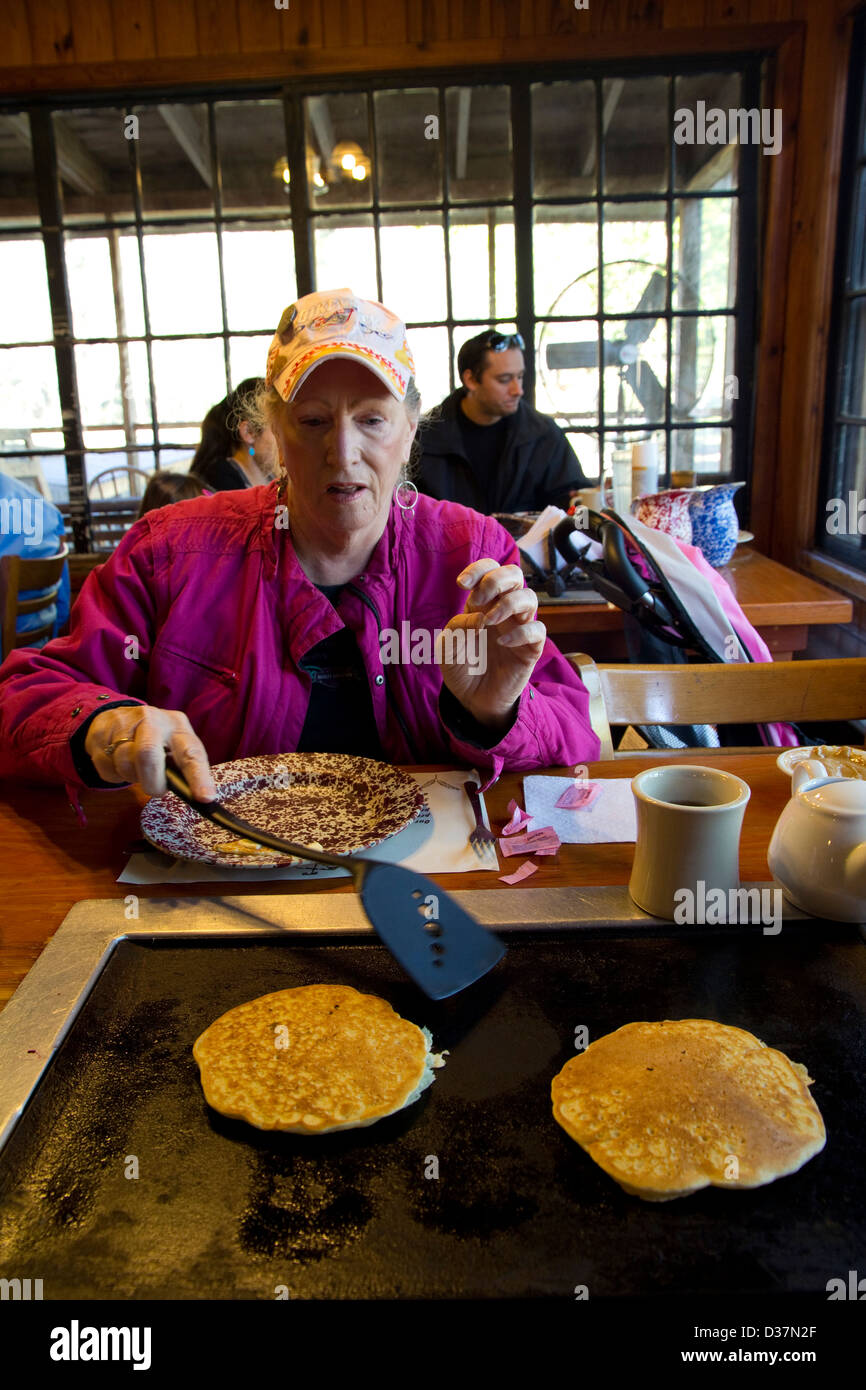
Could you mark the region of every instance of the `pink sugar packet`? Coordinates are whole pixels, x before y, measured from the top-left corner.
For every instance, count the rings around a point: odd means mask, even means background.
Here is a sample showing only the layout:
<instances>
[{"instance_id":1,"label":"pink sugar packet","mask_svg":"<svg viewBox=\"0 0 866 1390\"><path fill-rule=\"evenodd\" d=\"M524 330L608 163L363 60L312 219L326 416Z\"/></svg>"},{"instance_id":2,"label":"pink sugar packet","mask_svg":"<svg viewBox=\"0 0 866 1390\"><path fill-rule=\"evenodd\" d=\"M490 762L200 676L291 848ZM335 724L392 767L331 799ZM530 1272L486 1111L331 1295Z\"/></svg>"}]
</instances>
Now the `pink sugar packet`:
<instances>
[{"instance_id":1,"label":"pink sugar packet","mask_svg":"<svg viewBox=\"0 0 866 1390\"><path fill-rule=\"evenodd\" d=\"M534 864L529 860L525 860L517 869L516 871L509 875L501 876L499 880L512 886L530 876L537 871L538 866Z\"/></svg>"},{"instance_id":2,"label":"pink sugar packet","mask_svg":"<svg viewBox=\"0 0 866 1390\"><path fill-rule=\"evenodd\" d=\"M519 807L513 798L508 804L508 808L511 818L502 831L502 835L507 836L511 836L523 829L523 827L529 823L531 819L526 812Z\"/></svg>"},{"instance_id":3,"label":"pink sugar packet","mask_svg":"<svg viewBox=\"0 0 866 1390\"><path fill-rule=\"evenodd\" d=\"M502 854L507 857L521 853L534 853L542 849L555 851L560 847L561 841L554 828L549 826L540 828L518 837L514 836L509 840L501 838L498 842Z\"/></svg>"},{"instance_id":4,"label":"pink sugar packet","mask_svg":"<svg viewBox=\"0 0 866 1390\"><path fill-rule=\"evenodd\" d=\"M590 783L579 785L575 783L566 788L555 804L557 808L578 810L587 809L597 797L600 791L599 783Z\"/></svg>"}]
</instances>

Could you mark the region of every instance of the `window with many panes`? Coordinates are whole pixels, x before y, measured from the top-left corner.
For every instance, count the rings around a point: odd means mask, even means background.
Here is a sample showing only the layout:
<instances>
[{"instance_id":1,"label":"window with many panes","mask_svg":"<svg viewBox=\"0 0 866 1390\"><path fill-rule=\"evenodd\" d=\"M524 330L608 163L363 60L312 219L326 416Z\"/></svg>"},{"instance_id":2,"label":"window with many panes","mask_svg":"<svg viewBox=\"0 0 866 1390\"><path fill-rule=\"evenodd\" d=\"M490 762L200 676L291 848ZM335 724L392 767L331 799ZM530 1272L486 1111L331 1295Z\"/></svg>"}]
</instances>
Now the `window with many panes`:
<instances>
[{"instance_id":1,"label":"window with many panes","mask_svg":"<svg viewBox=\"0 0 866 1390\"><path fill-rule=\"evenodd\" d=\"M521 333L526 343L528 398L566 429L588 477L601 477L617 450L655 433L664 480L747 475L756 238L757 147L674 139L677 111L757 106L759 61L703 62L650 73L645 68L584 74L500 72L477 80L316 85L231 99L148 100L129 107L96 105L0 114L0 273L8 290L0 303L0 465L42 474L54 496L86 524L86 495L110 469L117 488L117 470L188 467L206 410L242 378L262 372L269 339L283 306L312 288L349 287L396 310L407 322L425 409L454 389L460 343L487 325Z\"/></svg>"},{"instance_id":2,"label":"window with many panes","mask_svg":"<svg viewBox=\"0 0 866 1390\"><path fill-rule=\"evenodd\" d=\"M816 547L846 563L866 571L866 15L861 15L855 27L849 84L847 124L841 183L836 295L829 367L823 472L816 527Z\"/></svg>"}]
</instances>

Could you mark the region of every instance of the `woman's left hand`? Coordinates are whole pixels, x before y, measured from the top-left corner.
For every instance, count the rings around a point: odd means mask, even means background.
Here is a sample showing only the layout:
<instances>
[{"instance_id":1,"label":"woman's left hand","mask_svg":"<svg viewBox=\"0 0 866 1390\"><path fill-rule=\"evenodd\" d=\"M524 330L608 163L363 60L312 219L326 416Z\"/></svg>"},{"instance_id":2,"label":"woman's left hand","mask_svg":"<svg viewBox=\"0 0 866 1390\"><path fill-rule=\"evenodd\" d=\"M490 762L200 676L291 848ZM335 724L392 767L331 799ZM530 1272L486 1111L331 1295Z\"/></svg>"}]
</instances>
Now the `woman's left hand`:
<instances>
[{"instance_id":1,"label":"woman's left hand","mask_svg":"<svg viewBox=\"0 0 866 1390\"><path fill-rule=\"evenodd\" d=\"M448 638L439 640L437 658L441 663L443 683L477 721L493 729L508 730L515 705L542 653L546 638L546 628L536 617L538 605L535 593L524 586L524 574L518 565L501 565L488 557L474 562L459 574L457 583L470 591L465 612L449 620L446 631L465 631L464 644ZM478 630L475 637L468 636L471 629ZM452 646L450 663L448 641Z\"/></svg>"}]
</instances>

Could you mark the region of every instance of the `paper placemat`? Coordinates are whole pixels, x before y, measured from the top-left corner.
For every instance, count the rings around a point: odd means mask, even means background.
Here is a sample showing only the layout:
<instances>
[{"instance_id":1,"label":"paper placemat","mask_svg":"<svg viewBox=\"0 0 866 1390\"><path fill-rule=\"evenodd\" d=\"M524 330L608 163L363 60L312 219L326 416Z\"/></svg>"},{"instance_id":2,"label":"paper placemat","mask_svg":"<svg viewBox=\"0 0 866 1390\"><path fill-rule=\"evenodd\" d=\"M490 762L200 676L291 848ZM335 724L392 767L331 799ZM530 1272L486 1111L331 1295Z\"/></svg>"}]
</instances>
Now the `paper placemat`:
<instances>
[{"instance_id":1,"label":"paper placemat","mask_svg":"<svg viewBox=\"0 0 866 1390\"><path fill-rule=\"evenodd\" d=\"M360 857L400 864L421 873L448 873L498 869L498 858L493 844L478 852L467 841L476 822L462 785L469 779L481 784L477 773L464 769L432 773L411 773L424 792L427 804L411 824L379 845L360 852ZM348 877L350 871L311 863L281 867L253 868L225 867L185 861L172 861L158 849L133 855L117 879L117 883L144 884L211 882L261 882L277 880L320 879ZM482 795L483 820L489 829L489 820Z\"/></svg>"},{"instance_id":2,"label":"paper placemat","mask_svg":"<svg viewBox=\"0 0 866 1390\"><path fill-rule=\"evenodd\" d=\"M525 810L533 818L532 829L552 825L563 843L636 842L636 811L630 778L614 779L596 779L601 791L587 810L568 810L556 807L556 801L573 782L573 778L550 776L531 776L523 778Z\"/></svg>"}]
</instances>

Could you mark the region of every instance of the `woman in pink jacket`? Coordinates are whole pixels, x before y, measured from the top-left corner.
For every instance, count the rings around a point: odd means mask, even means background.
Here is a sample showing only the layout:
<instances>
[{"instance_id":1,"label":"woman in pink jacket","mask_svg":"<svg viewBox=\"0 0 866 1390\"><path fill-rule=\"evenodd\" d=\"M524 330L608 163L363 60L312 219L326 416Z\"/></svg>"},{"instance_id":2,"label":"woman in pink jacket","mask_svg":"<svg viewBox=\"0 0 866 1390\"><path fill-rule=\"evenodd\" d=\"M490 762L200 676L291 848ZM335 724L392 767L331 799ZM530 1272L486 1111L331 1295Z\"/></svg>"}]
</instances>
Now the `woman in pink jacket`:
<instances>
[{"instance_id":1,"label":"woman in pink jacket","mask_svg":"<svg viewBox=\"0 0 866 1390\"><path fill-rule=\"evenodd\" d=\"M109 561L90 576L73 611L71 633L40 650L17 651L0 667L0 774L64 782L76 804L78 787L138 783L152 796L164 793L167 749L202 799L215 796L210 763L256 754L294 751L355 752L403 764L453 760L485 769L491 781L503 768L524 769L592 760L600 747L589 725L587 693L569 662L547 641L533 592L525 588L514 542L496 522L457 505L411 494L401 479L418 423L419 403L404 325L385 308L344 290L307 295L285 311L269 352L267 382L259 405L277 440L283 475L281 483L189 501L147 515L132 528Z\"/></svg>"}]
</instances>

